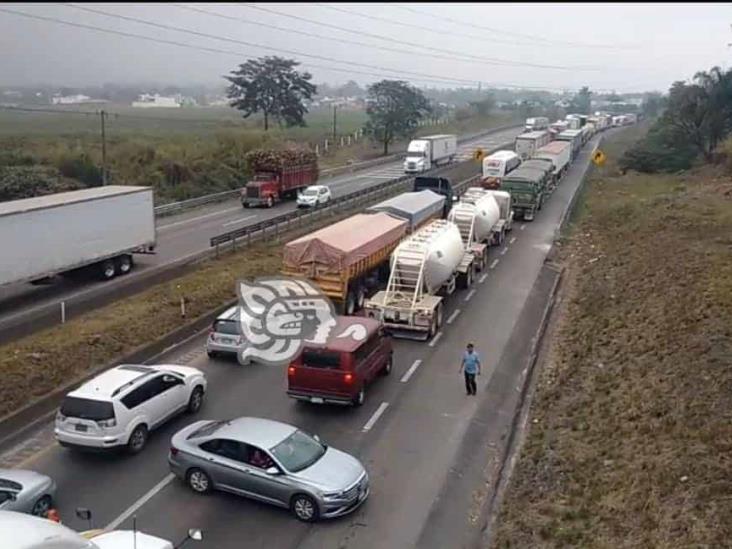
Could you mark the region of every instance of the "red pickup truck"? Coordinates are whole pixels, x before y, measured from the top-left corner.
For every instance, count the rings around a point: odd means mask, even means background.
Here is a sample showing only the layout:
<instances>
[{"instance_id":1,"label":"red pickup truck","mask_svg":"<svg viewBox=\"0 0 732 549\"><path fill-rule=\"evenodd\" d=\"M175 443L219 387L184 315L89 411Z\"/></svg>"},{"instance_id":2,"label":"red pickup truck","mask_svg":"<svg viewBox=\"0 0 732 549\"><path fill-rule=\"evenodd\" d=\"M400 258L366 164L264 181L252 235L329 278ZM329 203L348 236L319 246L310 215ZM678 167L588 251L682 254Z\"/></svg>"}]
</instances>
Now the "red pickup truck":
<instances>
[{"instance_id":1,"label":"red pickup truck","mask_svg":"<svg viewBox=\"0 0 732 549\"><path fill-rule=\"evenodd\" d=\"M297 191L317 182L319 174L316 155L307 151L292 151L288 150L274 151L268 151L254 150L247 154L246 160L253 175L241 192L241 201L244 208L261 205L273 207L276 202L288 197L294 197Z\"/></svg>"}]
</instances>

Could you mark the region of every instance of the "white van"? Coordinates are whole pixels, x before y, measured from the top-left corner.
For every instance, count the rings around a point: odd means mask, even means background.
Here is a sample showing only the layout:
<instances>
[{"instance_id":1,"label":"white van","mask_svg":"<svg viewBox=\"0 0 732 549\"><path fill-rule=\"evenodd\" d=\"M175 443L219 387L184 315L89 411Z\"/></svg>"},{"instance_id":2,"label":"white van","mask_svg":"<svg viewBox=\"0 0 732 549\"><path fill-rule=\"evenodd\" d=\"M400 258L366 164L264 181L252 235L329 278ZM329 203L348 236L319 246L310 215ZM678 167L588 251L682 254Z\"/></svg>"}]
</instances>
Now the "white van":
<instances>
[{"instance_id":1,"label":"white van","mask_svg":"<svg viewBox=\"0 0 732 549\"><path fill-rule=\"evenodd\" d=\"M513 151L503 150L494 153L484 158L482 165L482 178L483 176L482 187L490 189L498 189L502 178L515 169L521 164L521 159L517 153Z\"/></svg>"}]
</instances>

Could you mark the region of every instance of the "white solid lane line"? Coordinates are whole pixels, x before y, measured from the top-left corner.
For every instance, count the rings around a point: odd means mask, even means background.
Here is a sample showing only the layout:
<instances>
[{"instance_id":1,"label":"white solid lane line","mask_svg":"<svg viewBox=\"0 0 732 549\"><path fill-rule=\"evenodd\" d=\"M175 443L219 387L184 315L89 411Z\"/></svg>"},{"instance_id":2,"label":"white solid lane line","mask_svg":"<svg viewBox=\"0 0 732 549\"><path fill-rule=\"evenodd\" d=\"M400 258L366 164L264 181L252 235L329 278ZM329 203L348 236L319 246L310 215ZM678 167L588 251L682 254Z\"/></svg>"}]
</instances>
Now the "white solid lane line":
<instances>
[{"instance_id":1,"label":"white solid lane line","mask_svg":"<svg viewBox=\"0 0 732 549\"><path fill-rule=\"evenodd\" d=\"M491 264L489 268L492 269L494 269L497 265L499 263L499 259L495 259Z\"/></svg>"},{"instance_id":2,"label":"white solid lane line","mask_svg":"<svg viewBox=\"0 0 732 549\"><path fill-rule=\"evenodd\" d=\"M203 215L168 224L158 225L156 230L160 231L182 225L187 224L204 219L211 217L218 216L235 211L239 211L243 208L237 207L218 211Z\"/></svg>"},{"instance_id":3,"label":"white solid lane line","mask_svg":"<svg viewBox=\"0 0 732 549\"><path fill-rule=\"evenodd\" d=\"M420 365L422 361L421 359L417 359L407 371L400 380L401 383L406 383Z\"/></svg>"},{"instance_id":4,"label":"white solid lane line","mask_svg":"<svg viewBox=\"0 0 732 549\"><path fill-rule=\"evenodd\" d=\"M476 292L475 288L474 290L473 288L467 295L464 300L466 302L468 302L473 296Z\"/></svg>"},{"instance_id":5,"label":"white solid lane line","mask_svg":"<svg viewBox=\"0 0 732 549\"><path fill-rule=\"evenodd\" d=\"M461 311L460 309L456 309L450 316L447 320L447 323L450 324L455 320L460 313Z\"/></svg>"},{"instance_id":6,"label":"white solid lane line","mask_svg":"<svg viewBox=\"0 0 732 549\"><path fill-rule=\"evenodd\" d=\"M130 507L105 527L106 530L114 530L126 520L130 517L147 502L169 484L175 477L172 473L170 473L165 477L149 491L140 498Z\"/></svg>"},{"instance_id":7,"label":"white solid lane line","mask_svg":"<svg viewBox=\"0 0 732 549\"><path fill-rule=\"evenodd\" d=\"M434 337L429 343L428 346L433 348L442 336L442 331L438 331L438 332Z\"/></svg>"},{"instance_id":8,"label":"white solid lane line","mask_svg":"<svg viewBox=\"0 0 732 549\"><path fill-rule=\"evenodd\" d=\"M488 273L484 273L479 280L479 283L484 283L488 276Z\"/></svg>"},{"instance_id":9,"label":"white solid lane line","mask_svg":"<svg viewBox=\"0 0 732 549\"><path fill-rule=\"evenodd\" d=\"M249 219L256 217L256 214L252 215L251 215L240 218L227 222L222 225L224 227L236 224L238 224Z\"/></svg>"},{"instance_id":10,"label":"white solid lane line","mask_svg":"<svg viewBox=\"0 0 732 549\"><path fill-rule=\"evenodd\" d=\"M516 237L512 237L509 243L512 244L516 241Z\"/></svg>"},{"instance_id":11,"label":"white solid lane line","mask_svg":"<svg viewBox=\"0 0 732 549\"><path fill-rule=\"evenodd\" d=\"M368 421L364 426L362 430L364 432L369 431L375 424L384 412L388 406L388 402L382 402L381 404L374 413Z\"/></svg>"}]
</instances>

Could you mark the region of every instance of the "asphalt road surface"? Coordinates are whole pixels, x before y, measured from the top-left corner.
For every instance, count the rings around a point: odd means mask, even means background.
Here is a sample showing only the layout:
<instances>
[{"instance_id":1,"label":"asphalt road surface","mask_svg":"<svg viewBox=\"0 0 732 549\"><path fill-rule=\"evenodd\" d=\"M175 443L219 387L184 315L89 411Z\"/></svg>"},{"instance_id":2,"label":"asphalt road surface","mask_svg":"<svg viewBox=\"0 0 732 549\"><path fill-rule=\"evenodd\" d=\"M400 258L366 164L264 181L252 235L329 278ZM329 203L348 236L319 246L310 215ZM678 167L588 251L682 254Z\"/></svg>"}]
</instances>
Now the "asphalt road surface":
<instances>
[{"instance_id":1,"label":"asphalt road surface","mask_svg":"<svg viewBox=\"0 0 732 549\"><path fill-rule=\"evenodd\" d=\"M93 510L95 527L109 526L130 528L135 514L138 529L173 540L181 539L189 528L202 528L206 539L196 547L216 549L232 549L268 547L305 549L338 548L361 549L397 549L417 546L429 520L446 503L437 499L457 459L467 428L489 393L486 389L515 326L524 307L554 239L555 230L587 166L596 138L588 144L533 223L517 222L504 247L490 249L489 269L475 281L472 290L460 290L447 299L444 329L430 342L395 340L395 366L390 377L381 378L368 388L365 405L358 409L300 404L285 396L286 371L262 365L240 366L235 361L208 359L204 351L205 334L201 334L168 353L159 362L187 364L202 369L208 377L209 388L205 404L197 417L182 416L152 434L147 447L137 456L85 455L62 449L53 442L51 424L46 425L0 456L0 466L26 467L51 475L58 483L58 504L63 522L74 529L88 528L73 515L77 506ZM284 510L222 493L199 496L170 476L166 460L170 438L176 431L194 420L228 418L247 415L270 418L293 424L320 435L329 445L357 455L370 472L372 491L369 500L353 514L343 518L312 525L302 524ZM457 367L466 342L472 341L484 359L484 371L478 379L478 397L467 397ZM509 422L512 412L497 405L491 412ZM512 334L528 348L534 332Z\"/></svg>"},{"instance_id":2,"label":"asphalt road surface","mask_svg":"<svg viewBox=\"0 0 732 549\"><path fill-rule=\"evenodd\" d=\"M179 215L166 217L158 221L157 227L158 239L156 255L135 255L136 269L128 275L105 282L93 280L70 280L59 277L52 284L41 286L18 284L0 287L0 342L9 340L20 335L34 331L33 320L53 314L59 323L61 319L61 302L65 302L66 313L70 315L79 310L80 304L112 292L122 284L127 284L150 275L152 270L161 270L173 263L181 262L200 255L208 250L210 237L283 214L296 208L293 201L282 202L271 209L262 208L244 209L238 200L230 200L192 210ZM330 186L334 197L340 196L403 176L402 161L400 160L352 173L324 179L320 182ZM469 159L478 146L488 150L512 141L521 130L517 127L510 130L504 130L463 143L458 146L458 160Z\"/></svg>"}]
</instances>

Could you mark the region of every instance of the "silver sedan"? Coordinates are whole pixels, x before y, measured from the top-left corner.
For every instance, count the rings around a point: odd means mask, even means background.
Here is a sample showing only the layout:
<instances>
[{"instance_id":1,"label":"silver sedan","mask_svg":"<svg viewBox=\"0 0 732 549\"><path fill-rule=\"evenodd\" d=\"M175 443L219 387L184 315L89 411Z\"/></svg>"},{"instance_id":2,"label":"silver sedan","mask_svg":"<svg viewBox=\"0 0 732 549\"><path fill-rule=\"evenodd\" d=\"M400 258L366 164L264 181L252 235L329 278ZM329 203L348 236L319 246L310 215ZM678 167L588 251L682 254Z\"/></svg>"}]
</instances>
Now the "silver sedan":
<instances>
[{"instance_id":1,"label":"silver sedan","mask_svg":"<svg viewBox=\"0 0 732 549\"><path fill-rule=\"evenodd\" d=\"M56 483L49 477L32 471L15 469L0 469L0 510L28 513L38 516L45 517L48 511L52 508L56 490Z\"/></svg>"},{"instance_id":2,"label":"silver sedan","mask_svg":"<svg viewBox=\"0 0 732 549\"><path fill-rule=\"evenodd\" d=\"M288 509L301 521L312 522L321 518L332 518L350 513L362 504L369 495L369 477L363 466L356 458L326 445L316 436L312 436L291 425L265 419L246 417L225 421L200 421L192 424L173 435L168 460L171 471L197 493L206 493L216 489L251 498Z\"/></svg>"}]
</instances>

